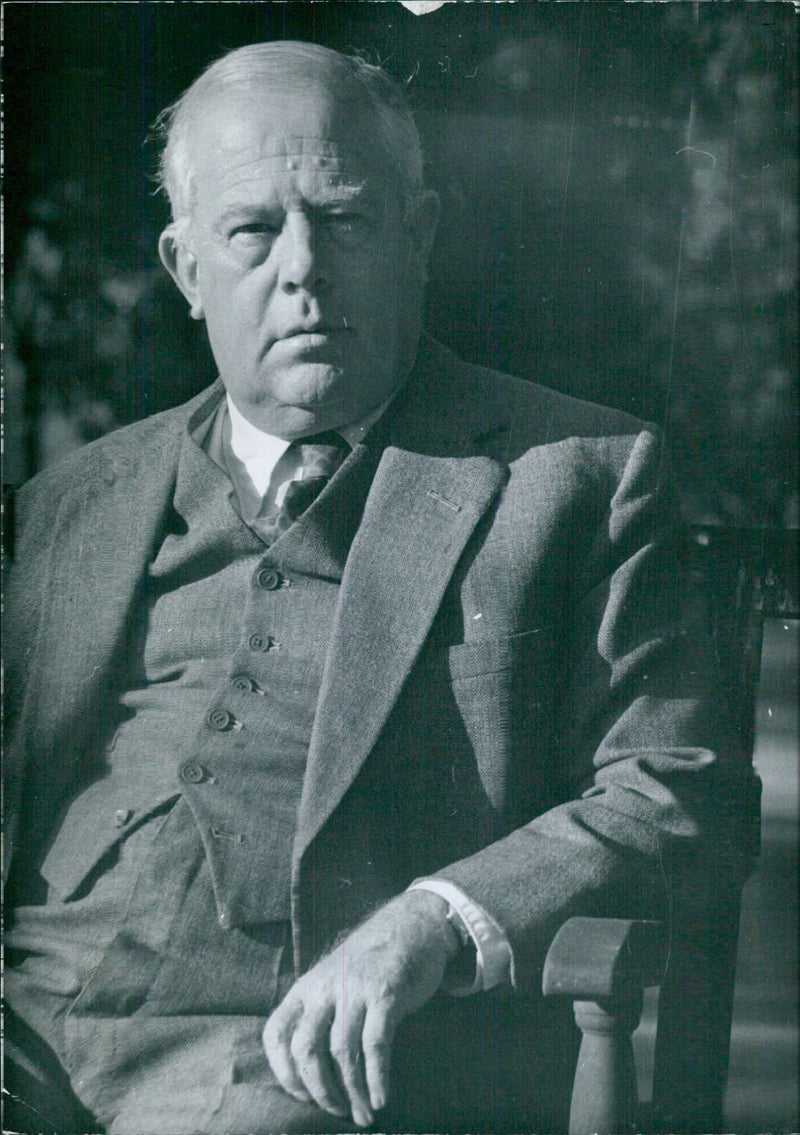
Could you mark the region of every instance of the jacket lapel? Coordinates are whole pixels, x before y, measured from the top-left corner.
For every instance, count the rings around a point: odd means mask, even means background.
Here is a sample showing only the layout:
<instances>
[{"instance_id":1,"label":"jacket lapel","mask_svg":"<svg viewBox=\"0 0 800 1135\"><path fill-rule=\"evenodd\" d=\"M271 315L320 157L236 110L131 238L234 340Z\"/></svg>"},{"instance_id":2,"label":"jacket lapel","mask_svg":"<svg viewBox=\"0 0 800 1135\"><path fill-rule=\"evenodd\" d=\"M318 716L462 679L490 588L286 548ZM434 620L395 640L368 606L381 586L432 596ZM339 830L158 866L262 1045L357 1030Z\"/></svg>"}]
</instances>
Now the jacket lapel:
<instances>
[{"instance_id":1,"label":"jacket lapel","mask_svg":"<svg viewBox=\"0 0 800 1135\"><path fill-rule=\"evenodd\" d=\"M439 456L430 425L432 412L445 414L445 408L433 405L454 392L440 385L422 417L425 452L390 445L383 453L345 569L340 600L324 672L300 808L295 853L296 863L330 816L365 761L395 703L427 635L458 560L475 527L495 497L506 477L505 465L487 456ZM395 438L406 430L403 422L415 420L419 394L413 389L393 431ZM453 427L447 433L447 451L454 447Z\"/></svg>"},{"instance_id":2,"label":"jacket lapel","mask_svg":"<svg viewBox=\"0 0 800 1135\"><path fill-rule=\"evenodd\" d=\"M30 738L29 750L53 769L64 765L63 753L51 753L54 744L63 748L65 738L72 738L78 746L89 730L95 734L102 728L103 712L125 678L130 646L136 639L137 608L147 563L151 560L172 498L181 439L189 416L207 396L208 392L188 405L143 427L146 433L123 431L100 441L79 468L79 478L64 488L54 523L50 556L37 583L46 597L38 627L36 648L30 653L39 668L28 679L20 735Z\"/></svg>"}]
</instances>

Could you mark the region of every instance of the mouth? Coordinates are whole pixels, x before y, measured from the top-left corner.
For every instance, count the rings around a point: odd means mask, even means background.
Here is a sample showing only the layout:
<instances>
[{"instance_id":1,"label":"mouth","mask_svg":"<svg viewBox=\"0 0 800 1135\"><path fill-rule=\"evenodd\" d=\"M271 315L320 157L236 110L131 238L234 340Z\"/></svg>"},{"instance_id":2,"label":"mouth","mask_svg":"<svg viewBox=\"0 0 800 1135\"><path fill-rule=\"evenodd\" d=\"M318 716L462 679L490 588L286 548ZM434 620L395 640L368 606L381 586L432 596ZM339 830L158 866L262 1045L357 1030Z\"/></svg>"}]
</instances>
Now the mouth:
<instances>
[{"instance_id":1,"label":"mouth","mask_svg":"<svg viewBox=\"0 0 800 1135\"><path fill-rule=\"evenodd\" d=\"M269 350L275 351L277 357L313 360L340 359L346 343L353 332L351 328L340 324L318 322L311 324L291 326L272 340Z\"/></svg>"},{"instance_id":2,"label":"mouth","mask_svg":"<svg viewBox=\"0 0 800 1135\"><path fill-rule=\"evenodd\" d=\"M293 340L302 339L311 342L323 342L331 337L352 332L351 328L347 326L346 321L339 323L316 323L291 327L278 337L283 340Z\"/></svg>"}]
</instances>

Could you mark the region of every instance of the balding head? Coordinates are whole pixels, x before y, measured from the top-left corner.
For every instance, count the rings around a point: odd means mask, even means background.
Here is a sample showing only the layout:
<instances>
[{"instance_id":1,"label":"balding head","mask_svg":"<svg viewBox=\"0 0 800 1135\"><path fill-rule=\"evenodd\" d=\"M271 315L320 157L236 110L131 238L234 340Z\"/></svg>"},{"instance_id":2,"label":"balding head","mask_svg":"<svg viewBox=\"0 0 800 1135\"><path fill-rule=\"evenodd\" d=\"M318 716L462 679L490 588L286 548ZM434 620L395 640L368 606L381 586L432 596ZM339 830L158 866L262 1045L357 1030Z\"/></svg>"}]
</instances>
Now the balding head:
<instances>
[{"instance_id":1,"label":"balding head","mask_svg":"<svg viewBox=\"0 0 800 1135\"><path fill-rule=\"evenodd\" d=\"M159 182L170 200L173 218L180 228L190 216L194 199L193 139L209 110L221 102L238 98L257 98L265 93L304 95L312 85L324 88L333 95L341 111L359 121L363 137L379 150L383 160L396 179L401 199L407 205L423 188L422 155L419 136L402 89L382 69L324 47L305 42L283 41L248 45L228 53L205 70L184 94L160 115L157 124L165 142L159 169ZM369 130L369 116L375 129Z\"/></svg>"},{"instance_id":2,"label":"balding head","mask_svg":"<svg viewBox=\"0 0 800 1135\"><path fill-rule=\"evenodd\" d=\"M427 260L438 218L438 197L422 188L419 141L401 92L380 70L311 44L279 43L249 46L226 56L203 74L166 116L168 140L164 158L164 179L173 204L174 219L159 240L162 260L186 298L193 318L204 319L220 374L234 404L257 427L286 438L357 423L392 396L409 372L419 340Z\"/></svg>"}]
</instances>

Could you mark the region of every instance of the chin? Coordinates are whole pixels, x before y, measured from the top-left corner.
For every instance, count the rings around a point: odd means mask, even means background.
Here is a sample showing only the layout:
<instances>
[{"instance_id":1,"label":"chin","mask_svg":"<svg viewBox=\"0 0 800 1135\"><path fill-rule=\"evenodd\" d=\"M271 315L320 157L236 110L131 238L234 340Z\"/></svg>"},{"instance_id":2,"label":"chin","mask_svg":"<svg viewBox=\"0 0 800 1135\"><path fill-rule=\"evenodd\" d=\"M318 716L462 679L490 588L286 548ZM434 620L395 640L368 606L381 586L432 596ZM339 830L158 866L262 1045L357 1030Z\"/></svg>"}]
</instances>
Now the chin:
<instances>
[{"instance_id":1,"label":"chin","mask_svg":"<svg viewBox=\"0 0 800 1135\"><path fill-rule=\"evenodd\" d=\"M303 362L284 368L270 376L269 386L275 398L282 404L312 409L334 399L336 388L342 386L346 374L342 366L328 363Z\"/></svg>"}]
</instances>

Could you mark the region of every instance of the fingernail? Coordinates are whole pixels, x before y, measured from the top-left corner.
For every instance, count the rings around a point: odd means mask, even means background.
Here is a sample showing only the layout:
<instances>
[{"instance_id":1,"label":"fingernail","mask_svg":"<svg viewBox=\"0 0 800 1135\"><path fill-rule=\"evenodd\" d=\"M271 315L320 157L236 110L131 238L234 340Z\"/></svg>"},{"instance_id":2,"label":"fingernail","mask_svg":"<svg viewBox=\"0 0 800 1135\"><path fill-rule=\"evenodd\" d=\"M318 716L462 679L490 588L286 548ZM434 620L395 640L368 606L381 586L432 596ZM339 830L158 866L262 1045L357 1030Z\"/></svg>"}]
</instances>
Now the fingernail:
<instances>
[{"instance_id":1,"label":"fingernail","mask_svg":"<svg viewBox=\"0 0 800 1135\"><path fill-rule=\"evenodd\" d=\"M374 1117L370 1110L358 1108L353 1111L354 1121L360 1126L366 1127L371 1125L373 1123Z\"/></svg>"}]
</instances>

